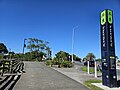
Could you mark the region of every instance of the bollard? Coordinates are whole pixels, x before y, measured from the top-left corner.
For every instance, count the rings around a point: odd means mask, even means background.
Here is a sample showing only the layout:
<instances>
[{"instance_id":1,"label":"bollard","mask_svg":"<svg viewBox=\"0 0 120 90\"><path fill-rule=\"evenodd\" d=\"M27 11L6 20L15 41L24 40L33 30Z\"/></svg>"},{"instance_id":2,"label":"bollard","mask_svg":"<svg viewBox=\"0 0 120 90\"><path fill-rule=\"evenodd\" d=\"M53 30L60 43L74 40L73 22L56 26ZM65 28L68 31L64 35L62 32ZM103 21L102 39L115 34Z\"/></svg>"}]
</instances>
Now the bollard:
<instances>
[{"instance_id":1,"label":"bollard","mask_svg":"<svg viewBox=\"0 0 120 90\"><path fill-rule=\"evenodd\" d=\"M90 74L89 69L89 59L88 61L88 65L87 63L88 67L88 74Z\"/></svg>"},{"instance_id":2,"label":"bollard","mask_svg":"<svg viewBox=\"0 0 120 90\"><path fill-rule=\"evenodd\" d=\"M95 78L97 78L97 62L95 61L94 65L95 63Z\"/></svg>"}]
</instances>

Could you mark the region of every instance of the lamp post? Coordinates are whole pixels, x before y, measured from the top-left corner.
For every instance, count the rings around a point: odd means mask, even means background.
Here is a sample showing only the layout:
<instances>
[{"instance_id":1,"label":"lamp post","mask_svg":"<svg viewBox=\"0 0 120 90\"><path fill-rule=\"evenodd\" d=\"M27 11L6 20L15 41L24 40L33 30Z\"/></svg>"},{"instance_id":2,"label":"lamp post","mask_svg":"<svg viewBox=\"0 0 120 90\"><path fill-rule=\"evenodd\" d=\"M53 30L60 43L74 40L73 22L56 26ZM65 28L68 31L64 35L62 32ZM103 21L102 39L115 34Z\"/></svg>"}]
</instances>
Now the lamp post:
<instances>
[{"instance_id":1,"label":"lamp post","mask_svg":"<svg viewBox=\"0 0 120 90\"><path fill-rule=\"evenodd\" d=\"M74 61L73 57L74 55L74 33L76 28L77 30L78 26L77 26L73 28L72 37L72 64Z\"/></svg>"},{"instance_id":2,"label":"lamp post","mask_svg":"<svg viewBox=\"0 0 120 90\"><path fill-rule=\"evenodd\" d=\"M26 46L25 41L28 39L24 39L23 51L23 55L24 53L24 49Z\"/></svg>"}]
</instances>

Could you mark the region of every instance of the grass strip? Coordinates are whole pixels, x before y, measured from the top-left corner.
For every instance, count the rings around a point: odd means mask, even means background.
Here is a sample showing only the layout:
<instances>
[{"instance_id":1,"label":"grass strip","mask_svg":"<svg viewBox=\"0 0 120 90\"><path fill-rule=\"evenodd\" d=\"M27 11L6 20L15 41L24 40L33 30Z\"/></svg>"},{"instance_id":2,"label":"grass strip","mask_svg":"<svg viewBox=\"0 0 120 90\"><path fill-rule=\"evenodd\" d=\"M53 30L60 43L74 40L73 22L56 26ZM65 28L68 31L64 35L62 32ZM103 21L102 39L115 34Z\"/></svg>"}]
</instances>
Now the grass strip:
<instances>
[{"instance_id":1,"label":"grass strip","mask_svg":"<svg viewBox=\"0 0 120 90\"><path fill-rule=\"evenodd\" d=\"M87 72L88 67L84 66L82 66L82 71ZM89 68L90 73L94 73L94 68L92 67Z\"/></svg>"},{"instance_id":2,"label":"grass strip","mask_svg":"<svg viewBox=\"0 0 120 90\"><path fill-rule=\"evenodd\" d=\"M88 72L87 68L88 70L88 67L84 66L80 67L82 68L82 71L87 72ZM89 69L90 73L94 73L95 72L94 67L90 67ZM96 72L100 73L102 72L98 71Z\"/></svg>"},{"instance_id":3,"label":"grass strip","mask_svg":"<svg viewBox=\"0 0 120 90\"><path fill-rule=\"evenodd\" d=\"M103 81L99 80L88 80L84 82L84 84L93 90L104 90L96 86L91 84L92 83L101 83Z\"/></svg>"}]
</instances>

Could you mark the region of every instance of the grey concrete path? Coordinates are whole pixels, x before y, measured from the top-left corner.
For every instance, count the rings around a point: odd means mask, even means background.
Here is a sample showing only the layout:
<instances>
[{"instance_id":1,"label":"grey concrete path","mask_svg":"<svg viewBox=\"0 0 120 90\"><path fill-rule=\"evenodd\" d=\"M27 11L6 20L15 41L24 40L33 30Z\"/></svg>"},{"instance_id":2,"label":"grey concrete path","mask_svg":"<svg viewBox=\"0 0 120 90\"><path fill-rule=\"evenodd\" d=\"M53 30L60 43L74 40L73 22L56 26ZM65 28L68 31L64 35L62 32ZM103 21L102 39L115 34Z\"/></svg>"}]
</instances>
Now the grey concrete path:
<instances>
[{"instance_id":1,"label":"grey concrete path","mask_svg":"<svg viewBox=\"0 0 120 90\"><path fill-rule=\"evenodd\" d=\"M54 67L52 68L63 74L77 81L78 82L83 84L83 82L91 79L94 80L94 79L101 80L102 79L101 75L103 74L99 73L97 74L98 76L96 79L93 72L93 74L87 74L87 72L82 71L81 67L84 65L80 64L74 64L74 67L72 68L56 68ZM86 66L86 68L87 68L87 67Z\"/></svg>"},{"instance_id":2,"label":"grey concrete path","mask_svg":"<svg viewBox=\"0 0 120 90\"><path fill-rule=\"evenodd\" d=\"M74 63L74 67L72 68L58 68L54 67L52 68L63 74L77 81L78 82L83 83L85 81L92 79L92 80L95 79L93 80L97 79L101 80L102 79L101 75L103 74L101 73L98 74L99 77L95 78L94 75L95 74L87 74L87 73L82 71L81 68L83 65L82 63L76 64L78 63ZM120 90L120 87L112 88L110 88L106 86L102 85L102 83L91 83L94 85L101 88L101 89L106 90ZM120 71L118 68L117 73L118 80L120 80Z\"/></svg>"},{"instance_id":3,"label":"grey concrete path","mask_svg":"<svg viewBox=\"0 0 120 90\"><path fill-rule=\"evenodd\" d=\"M71 79L68 77L58 72L57 71L42 64L37 62L25 62L25 69L26 73L22 74L22 75L19 81L18 81L13 89L16 90L90 90L87 87L82 84L79 83L72 79Z\"/></svg>"}]
</instances>

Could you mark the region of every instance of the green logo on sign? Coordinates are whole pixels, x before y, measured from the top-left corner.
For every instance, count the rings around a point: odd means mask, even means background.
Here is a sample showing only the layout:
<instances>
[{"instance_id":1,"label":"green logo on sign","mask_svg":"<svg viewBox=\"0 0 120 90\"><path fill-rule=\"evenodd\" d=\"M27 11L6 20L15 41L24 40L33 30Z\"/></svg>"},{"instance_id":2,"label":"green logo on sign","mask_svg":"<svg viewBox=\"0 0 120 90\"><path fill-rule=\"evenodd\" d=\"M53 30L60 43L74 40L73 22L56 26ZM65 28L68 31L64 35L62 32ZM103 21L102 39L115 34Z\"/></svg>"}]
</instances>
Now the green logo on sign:
<instances>
[{"instance_id":1,"label":"green logo on sign","mask_svg":"<svg viewBox=\"0 0 120 90\"><path fill-rule=\"evenodd\" d=\"M108 10L108 21L111 25L112 23L112 11L110 10Z\"/></svg>"},{"instance_id":2,"label":"green logo on sign","mask_svg":"<svg viewBox=\"0 0 120 90\"><path fill-rule=\"evenodd\" d=\"M105 9L102 13L101 11L101 25L104 25L106 22L106 11Z\"/></svg>"}]
</instances>

